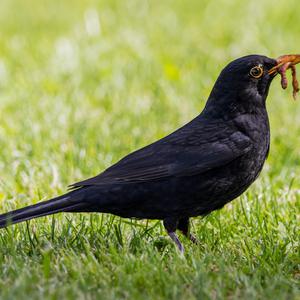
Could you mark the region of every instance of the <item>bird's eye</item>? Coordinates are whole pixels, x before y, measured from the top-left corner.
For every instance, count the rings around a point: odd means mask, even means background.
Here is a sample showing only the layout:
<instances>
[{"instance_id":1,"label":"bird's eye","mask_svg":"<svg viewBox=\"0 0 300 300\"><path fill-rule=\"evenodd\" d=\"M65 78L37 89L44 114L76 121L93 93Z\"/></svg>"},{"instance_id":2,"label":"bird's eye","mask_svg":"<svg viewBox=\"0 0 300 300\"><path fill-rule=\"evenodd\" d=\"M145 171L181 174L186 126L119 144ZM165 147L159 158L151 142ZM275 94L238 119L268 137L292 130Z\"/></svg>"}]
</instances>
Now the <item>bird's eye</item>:
<instances>
[{"instance_id":1,"label":"bird's eye","mask_svg":"<svg viewBox=\"0 0 300 300\"><path fill-rule=\"evenodd\" d=\"M263 69L262 65L260 65L253 67L250 71L250 75L255 78L257 79L261 77L263 74Z\"/></svg>"}]
</instances>

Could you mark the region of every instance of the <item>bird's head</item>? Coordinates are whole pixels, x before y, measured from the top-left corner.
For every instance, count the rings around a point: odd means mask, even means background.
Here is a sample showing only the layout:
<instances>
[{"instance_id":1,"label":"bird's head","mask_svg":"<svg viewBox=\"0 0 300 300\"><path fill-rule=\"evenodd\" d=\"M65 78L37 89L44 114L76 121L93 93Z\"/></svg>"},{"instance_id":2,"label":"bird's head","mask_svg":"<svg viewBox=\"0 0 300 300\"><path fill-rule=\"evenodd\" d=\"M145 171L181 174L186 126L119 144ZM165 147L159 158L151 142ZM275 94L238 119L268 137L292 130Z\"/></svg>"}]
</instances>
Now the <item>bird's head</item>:
<instances>
[{"instance_id":1,"label":"bird's head","mask_svg":"<svg viewBox=\"0 0 300 300\"><path fill-rule=\"evenodd\" d=\"M270 84L276 75L280 74L282 79L281 82L283 88L287 88L286 70L290 68L292 71L293 78L294 98L299 90L296 75L295 65L300 62L300 55L286 55L282 56L277 59L272 59L265 56L257 55L250 55L236 59L228 64L222 71L217 80L208 100L205 110L211 114L218 115L227 112L226 116L242 113L251 113L265 108L265 103L269 90Z\"/></svg>"}]
</instances>

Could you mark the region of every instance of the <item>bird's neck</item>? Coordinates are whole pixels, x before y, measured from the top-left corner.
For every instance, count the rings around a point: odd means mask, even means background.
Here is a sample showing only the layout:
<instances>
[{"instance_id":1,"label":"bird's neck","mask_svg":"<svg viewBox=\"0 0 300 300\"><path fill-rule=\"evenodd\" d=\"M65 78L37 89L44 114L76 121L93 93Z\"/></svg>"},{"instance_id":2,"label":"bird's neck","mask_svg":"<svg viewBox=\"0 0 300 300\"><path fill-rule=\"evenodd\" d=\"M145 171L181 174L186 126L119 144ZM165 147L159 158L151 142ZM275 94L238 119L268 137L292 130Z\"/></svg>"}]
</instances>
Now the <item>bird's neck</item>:
<instances>
[{"instance_id":1,"label":"bird's neck","mask_svg":"<svg viewBox=\"0 0 300 300\"><path fill-rule=\"evenodd\" d=\"M203 117L209 116L209 118L223 119L227 120L230 119L234 119L238 116L247 114L256 115L261 115L265 116L267 114L266 109L265 100L267 99L262 99L260 95L253 95L248 91L232 90L228 92L222 93L215 89L214 88L208 99L202 114Z\"/></svg>"}]
</instances>

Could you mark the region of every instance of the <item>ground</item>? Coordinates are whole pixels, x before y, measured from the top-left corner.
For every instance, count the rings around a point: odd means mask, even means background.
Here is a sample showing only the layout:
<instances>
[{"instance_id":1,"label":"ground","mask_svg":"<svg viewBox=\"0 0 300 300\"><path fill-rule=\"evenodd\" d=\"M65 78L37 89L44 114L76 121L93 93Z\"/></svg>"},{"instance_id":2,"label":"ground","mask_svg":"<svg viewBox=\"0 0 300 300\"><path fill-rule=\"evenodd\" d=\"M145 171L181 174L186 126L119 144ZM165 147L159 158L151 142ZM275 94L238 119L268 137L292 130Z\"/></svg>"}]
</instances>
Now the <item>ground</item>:
<instances>
[{"instance_id":1,"label":"ground","mask_svg":"<svg viewBox=\"0 0 300 300\"><path fill-rule=\"evenodd\" d=\"M1 0L0 8L0 213L53 197L66 191L67 185L98 173L126 154L167 134L197 115L201 111L220 70L232 59L251 53L265 54L271 57L300 52L298 0L278 1L200 1L142 1L136 0L116 1L75 1ZM245 194L222 209L204 218L194 218L192 229L200 241L199 245L192 245L181 236L186 250L185 256L181 257L166 235L160 222L125 220L107 215L59 215L31 221L0 231L0 299L9 299L57 299L300 299L300 247L299 243L300 211L299 179L300 163L300 103L293 101L291 89L283 91L277 78L272 86L268 100L272 136L270 156L259 179Z\"/></svg>"}]
</instances>

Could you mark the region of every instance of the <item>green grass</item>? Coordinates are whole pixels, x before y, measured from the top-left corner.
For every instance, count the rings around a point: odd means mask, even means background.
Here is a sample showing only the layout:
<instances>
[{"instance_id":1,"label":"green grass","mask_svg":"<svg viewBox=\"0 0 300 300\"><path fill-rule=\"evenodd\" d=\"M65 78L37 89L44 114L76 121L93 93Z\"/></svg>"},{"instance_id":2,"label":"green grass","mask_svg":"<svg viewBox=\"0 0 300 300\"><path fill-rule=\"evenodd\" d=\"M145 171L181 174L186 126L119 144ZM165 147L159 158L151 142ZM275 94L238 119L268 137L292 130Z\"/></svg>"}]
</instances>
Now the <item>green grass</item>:
<instances>
[{"instance_id":1,"label":"green grass","mask_svg":"<svg viewBox=\"0 0 300 300\"><path fill-rule=\"evenodd\" d=\"M67 185L98 173L129 152L162 137L197 115L201 110L216 78L222 67L234 58L252 53L264 54L272 57L300 51L299 36L300 29L298 0L278 1L197 1L142 1L136 0L116 1L75 1L1 0L0 8L0 211L4 212L53 197L66 191ZM272 87L268 101L272 134L272 140L270 156L259 179L243 196L205 218L194 219L192 229L200 241L200 246L192 245L182 237L186 251L185 257L180 257L159 222L132 221L106 215L60 215L35 220L0 231L0 299L177 299L300 299L300 194L299 174L300 170L300 104L292 101L291 90L283 91L277 78Z\"/></svg>"}]
</instances>

